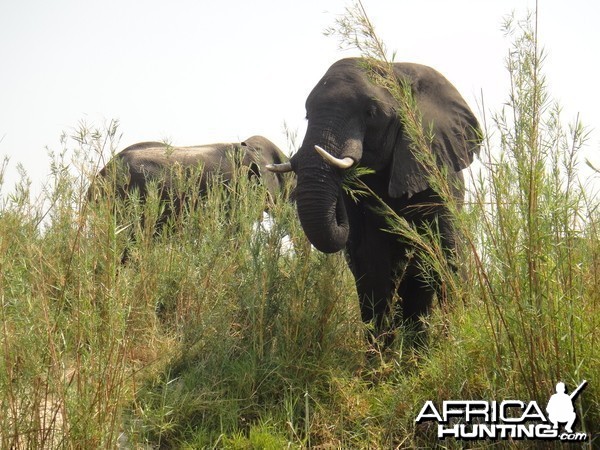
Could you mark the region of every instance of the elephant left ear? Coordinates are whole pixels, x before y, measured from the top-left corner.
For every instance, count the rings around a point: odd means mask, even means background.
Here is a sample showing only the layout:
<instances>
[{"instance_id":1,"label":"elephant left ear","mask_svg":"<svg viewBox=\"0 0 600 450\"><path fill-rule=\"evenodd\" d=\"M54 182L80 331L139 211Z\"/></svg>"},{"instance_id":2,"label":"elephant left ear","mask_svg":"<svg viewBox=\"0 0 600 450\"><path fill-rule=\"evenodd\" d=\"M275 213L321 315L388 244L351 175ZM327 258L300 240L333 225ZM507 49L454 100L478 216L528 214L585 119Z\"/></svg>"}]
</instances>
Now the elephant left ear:
<instances>
[{"instance_id":1,"label":"elephant left ear","mask_svg":"<svg viewBox=\"0 0 600 450\"><path fill-rule=\"evenodd\" d=\"M421 115L425 136L431 136L431 143L430 148L438 167L442 167L449 171L458 172L467 167L473 162L474 155L478 152L482 137L478 121L464 100L452 85L444 79L442 83L438 84L436 89L427 89L419 90L422 83L413 83L413 91L414 99ZM423 191L430 187L428 179L428 171L423 162L428 158L415 153L420 151L414 147L406 133L402 132L393 153L388 191L390 196L396 198L406 195L410 196Z\"/></svg>"},{"instance_id":2,"label":"elephant left ear","mask_svg":"<svg viewBox=\"0 0 600 450\"><path fill-rule=\"evenodd\" d=\"M260 149L258 149L254 146L250 145L246 142L240 142L243 150L242 157L242 164L248 168L249 173L249 177L254 177L261 178L262 167L260 167L260 158L259 153Z\"/></svg>"}]
</instances>

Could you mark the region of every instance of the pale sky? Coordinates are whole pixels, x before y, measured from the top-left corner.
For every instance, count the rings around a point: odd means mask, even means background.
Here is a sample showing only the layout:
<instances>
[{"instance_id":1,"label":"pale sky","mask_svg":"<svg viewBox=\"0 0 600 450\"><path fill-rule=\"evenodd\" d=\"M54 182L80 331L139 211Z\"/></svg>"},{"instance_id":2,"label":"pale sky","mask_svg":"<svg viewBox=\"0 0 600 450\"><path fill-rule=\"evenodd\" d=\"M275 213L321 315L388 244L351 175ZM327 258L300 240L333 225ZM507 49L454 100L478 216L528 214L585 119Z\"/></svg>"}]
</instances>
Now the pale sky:
<instances>
[{"instance_id":1,"label":"pale sky","mask_svg":"<svg viewBox=\"0 0 600 450\"><path fill-rule=\"evenodd\" d=\"M189 145L242 140L257 133L265 136L289 152L283 128L284 121L302 139L306 128L304 102L309 92L331 64L342 57L357 55L356 51L339 51L336 39L322 35L351 2L343 0L284 1L280 0L197 0L147 1L119 0L0 0L0 157L11 157L2 197L16 180L16 163L22 163L36 187L44 182L49 169L46 147L59 151L61 132L69 133L83 120L98 127L112 119L120 120L121 148L144 140L168 140L174 145ZM535 6L535 0L363 0L374 27L398 60L428 64L443 73L459 90L479 117L482 91L487 112L500 109L508 94L508 76L503 64L511 42L501 33L502 18L514 10L519 18ZM578 112L582 121L594 131L583 155L600 166L600 95L599 90L600 2L589 0L539 0L539 38L547 53L545 68L551 94L564 106L563 120L571 123Z\"/></svg>"}]
</instances>

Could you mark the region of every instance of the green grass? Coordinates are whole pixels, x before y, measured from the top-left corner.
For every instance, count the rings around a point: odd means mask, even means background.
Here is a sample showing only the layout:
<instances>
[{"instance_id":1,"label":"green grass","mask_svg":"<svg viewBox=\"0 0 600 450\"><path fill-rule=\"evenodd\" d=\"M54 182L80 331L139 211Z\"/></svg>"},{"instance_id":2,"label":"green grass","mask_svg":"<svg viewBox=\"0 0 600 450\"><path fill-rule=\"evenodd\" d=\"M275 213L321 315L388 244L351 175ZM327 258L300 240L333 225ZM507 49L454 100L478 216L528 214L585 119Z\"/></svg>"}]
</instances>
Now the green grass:
<instances>
[{"instance_id":1,"label":"green grass","mask_svg":"<svg viewBox=\"0 0 600 450\"><path fill-rule=\"evenodd\" d=\"M414 424L416 416L426 400L475 399L536 401L544 407L558 380L572 388L583 379L591 381L576 403L579 419L576 429L598 434L599 404L600 228L598 202L577 179L578 150L585 144L585 132L579 123L565 129L558 109L550 101L541 70L542 58L528 20L506 25L515 45L508 66L513 88L505 109L485 118L486 140L465 207L455 215L462 237L459 277L451 274L438 256L434 239L419 238L399 228L405 238L418 239L428 262L445 274L449 302L436 308L429 320L430 340L426 350L405 346L402 333L390 352L369 360L352 277L342 255L325 255L311 249L297 221L294 206L281 199L269 211L276 221L268 231L254 225L268 203L265 191L252 185L242 173L228 190L215 188L199 209L186 212L156 237L153 224L162 207L155 195L143 206L135 194L124 200L114 198L115 182L107 182L106 195L93 204L86 201L87 184L106 156L118 148L118 127L113 123L99 131L80 126L76 136L64 138L63 149L51 158L53 174L41 198L33 199L26 176L15 188L0 190L0 447L5 448L115 448L230 448L234 449L329 448L459 448L468 447L547 448L551 442L440 442L431 423ZM124 265L119 261L126 245L131 259ZM282 244L285 235L290 235L292 251Z\"/></svg>"}]
</instances>

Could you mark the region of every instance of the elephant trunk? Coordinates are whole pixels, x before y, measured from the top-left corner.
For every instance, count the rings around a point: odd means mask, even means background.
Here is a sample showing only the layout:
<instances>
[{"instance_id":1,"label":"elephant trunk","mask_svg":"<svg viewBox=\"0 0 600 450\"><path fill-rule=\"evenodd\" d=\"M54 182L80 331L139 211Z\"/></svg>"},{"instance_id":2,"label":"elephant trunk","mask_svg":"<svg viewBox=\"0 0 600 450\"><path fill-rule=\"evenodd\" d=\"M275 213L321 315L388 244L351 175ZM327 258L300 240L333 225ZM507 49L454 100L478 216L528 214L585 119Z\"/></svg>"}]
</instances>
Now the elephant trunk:
<instances>
[{"instance_id":1,"label":"elephant trunk","mask_svg":"<svg viewBox=\"0 0 600 450\"><path fill-rule=\"evenodd\" d=\"M313 114L303 143L297 154L292 157L294 170L297 176L295 195L299 218L303 229L310 242L320 251L327 253L334 253L345 248L350 232L348 216L344 202L342 184L345 168L361 159L364 130L350 118L343 115L328 114L323 117Z\"/></svg>"},{"instance_id":2,"label":"elephant trunk","mask_svg":"<svg viewBox=\"0 0 600 450\"><path fill-rule=\"evenodd\" d=\"M298 181L295 195L299 218L303 229L310 242L319 250L325 253L334 253L341 250L345 247L349 234L349 225L342 195L341 176L329 168L323 167L317 170L298 171Z\"/></svg>"}]
</instances>

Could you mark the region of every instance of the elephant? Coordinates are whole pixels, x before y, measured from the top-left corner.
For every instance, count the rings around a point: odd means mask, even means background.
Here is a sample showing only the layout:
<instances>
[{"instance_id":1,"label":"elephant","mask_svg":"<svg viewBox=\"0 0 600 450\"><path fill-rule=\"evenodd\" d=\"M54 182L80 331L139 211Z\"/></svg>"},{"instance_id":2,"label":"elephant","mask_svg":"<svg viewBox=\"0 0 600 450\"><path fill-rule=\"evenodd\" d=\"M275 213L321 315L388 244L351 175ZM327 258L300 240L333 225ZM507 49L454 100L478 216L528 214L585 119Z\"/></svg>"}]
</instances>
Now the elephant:
<instances>
[{"instance_id":1,"label":"elephant","mask_svg":"<svg viewBox=\"0 0 600 450\"><path fill-rule=\"evenodd\" d=\"M301 225L308 239L315 248L328 254L345 249L347 261L355 280L362 320L370 325L369 339L376 348L388 348L399 326L403 324L422 336L422 317L429 313L437 289L414 254L414 245L389 232L389 224L379 211L381 204L375 196L351 196L343 187L343 179L349 167L359 164L372 170L361 178L371 191L397 214L418 229L431 224L438 229L444 257L451 261L455 255L457 235L447 204L431 185L426 169L411 148L411 141L398 114L398 103L389 90L373 81L372 72L381 66L379 62L362 58L347 58L334 62L306 99L307 128L302 145L286 164L267 166L270 170L281 172L293 171L296 175L295 201ZM441 74L432 68L414 63L392 63L394 77L410 84L412 96L421 115L423 129L433 132L430 148L452 187L452 194L460 203L464 198L464 182L461 170L470 165L478 151L482 139L478 121L456 88Z\"/></svg>"},{"instance_id":2,"label":"elephant","mask_svg":"<svg viewBox=\"0 0 600 450\"><path fill-rule=\"evenodd\" d=\"M248 176L264 184L270 198L275 199L284 188L284 176L279 173L274 173L265 169L267 164L280 164L287 161L287 157L274 143L262 136L253 136L239 143L221 143L183 147L175 147L159 142L143 142L132 145L119 152L99 172L99 178L106 180L115 175L115 167L118 174L120 167L125 173L125 179L117 181L116 188L117 195L124 197L134 190L138 191L142 202L147 198L149 181L157 182L164 208L156 223L158 232L171 216L179 212L190 193L184 193L184 197L170 200L173 189L178 181L177 174L182 173L186 177L191 176L192 170L203 167L195 188L200 196L204 195L213 182L221 182L226 184L230 182L238 164L248 169ZM88 199L96 198L98 193L96 188L101 183L93 183L88 192Z\"/></svg>"}]
</instances>

